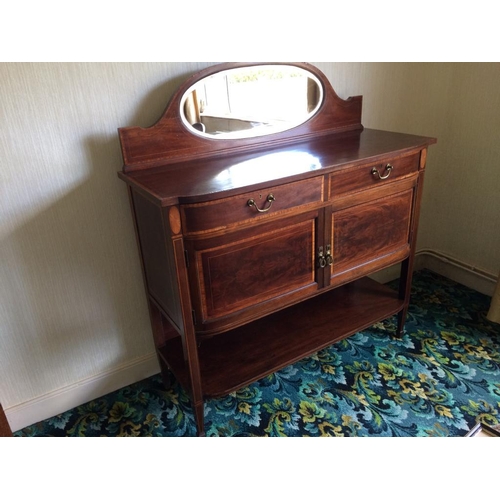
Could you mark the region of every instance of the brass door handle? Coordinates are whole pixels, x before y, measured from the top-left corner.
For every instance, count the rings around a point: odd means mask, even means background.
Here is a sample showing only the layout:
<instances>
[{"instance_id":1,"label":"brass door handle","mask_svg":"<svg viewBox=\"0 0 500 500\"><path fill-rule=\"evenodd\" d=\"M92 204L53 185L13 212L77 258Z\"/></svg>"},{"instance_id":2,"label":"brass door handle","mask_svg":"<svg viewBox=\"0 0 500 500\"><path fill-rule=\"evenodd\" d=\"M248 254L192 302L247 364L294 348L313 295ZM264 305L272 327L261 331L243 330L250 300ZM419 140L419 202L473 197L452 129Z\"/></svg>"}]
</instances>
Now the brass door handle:
<instances>
[{"instance_id":1,"label":"brass door handle","mask_svg":"<svg viewBox=\"0 0 500 500\"><path fill-rule=\"evenodd\" d=\"M331 247L329 243L327 246L326 244L326 265L331 266L333 263L333 257L331 254Z\"/></svg>"},{"instance_id":2,"label":"brass door handle","mask_svg":"<svg viewBox=\"0 0 500 500\"><path fill-rule=\"evenodd\" d=\"M256 212L263 213L269 211L271 208L272 204L275 200L275 198L273 194L269 194L266 199L266 202L270 205L266 208L261 209L257 207L256 203L254 199L250 199L246 202L249 207L253 207L258 211Z\"/></svg>"},{"instance_id":3,"label":"brass door handle","mask_svg":"<svg viewBox=\"0 0 500 500\"><path fill-rule=\"evenodd\" d=\"M324 256L320 255L319 254L318 263L319 267L321 268L325 268L327 264L326 258Z\"/></svg>"},{"instance_id":4,"label":"brass door handle","mask_svg":"<svg viewBox=\"0 0 500 500\"><path fill-rule=\"evenodd\" d=\"M390 175L394 167L391 164L387 164L385 168L386 173L387 172L385 175L381 175L377 168L375 167L372 168L371 173L378 178L382 180L387 179Z\"/></svg>"},{"instance_id":5,"label":"brass door handle","mask_svg":"<svg viewBox=\"0 0 500 500\"><path fill-rule=\"evenodd\" d=\"M330 245L326 245L326 254L323 253L323 247L321 246L319 247L318 256L318 264L320 268L324 268L327 266L331 266L333 263L333 257L331 254L331 249Z\"/></svg>"}]
</instances>

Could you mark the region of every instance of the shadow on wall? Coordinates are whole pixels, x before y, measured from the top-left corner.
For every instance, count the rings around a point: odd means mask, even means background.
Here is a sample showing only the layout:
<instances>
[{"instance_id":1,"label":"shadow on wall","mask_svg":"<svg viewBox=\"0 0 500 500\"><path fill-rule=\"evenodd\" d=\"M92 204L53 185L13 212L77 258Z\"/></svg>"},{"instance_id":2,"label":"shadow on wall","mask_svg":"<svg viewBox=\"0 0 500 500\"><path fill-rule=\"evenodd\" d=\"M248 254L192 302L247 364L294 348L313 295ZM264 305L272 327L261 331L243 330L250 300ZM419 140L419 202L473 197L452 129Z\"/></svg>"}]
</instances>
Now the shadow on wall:
<instances>
[{"instance_id":1,"label":"shadow on wall","mask_svg":"<svg viewBox=\"0 0 500 500\"><path fill-rule=\"evenodd\" d=\"M146 302L126 186L117 176L122 160L116 128L126 124L118 124L107 137L97 136L83 139L89 172L84 182L9 234L0 244L0 254L5 267L2 296L6 314L2 320L5 333L0 340L0 391L4 408L17 405L114 369L154 352ZM185 76L180 76L157 87L137 106L137 110L129 125L146 127L158 120L169 99Z\"/></svg>"},{"instance_id":2,"label":"shadow on wall","mask_svg":"<svg viewBox=\"0 0 500 500\"><path fill-rule=\"evenodd\" d=\"M9 344L17 355L7 357L7 365L2 369L10 379L31 384L34 397L39 390L52 390L93 375L137 356L143 355L152 349L147 330L147 315L138 260L130 261L137 253L126 191L116 176L119 153L115 140L104 143L91 138L86 145L93 171L86 181L20 227L1 244L9 254L7 297L7 314L10 320Z\"/></svg>"}]
</instances>

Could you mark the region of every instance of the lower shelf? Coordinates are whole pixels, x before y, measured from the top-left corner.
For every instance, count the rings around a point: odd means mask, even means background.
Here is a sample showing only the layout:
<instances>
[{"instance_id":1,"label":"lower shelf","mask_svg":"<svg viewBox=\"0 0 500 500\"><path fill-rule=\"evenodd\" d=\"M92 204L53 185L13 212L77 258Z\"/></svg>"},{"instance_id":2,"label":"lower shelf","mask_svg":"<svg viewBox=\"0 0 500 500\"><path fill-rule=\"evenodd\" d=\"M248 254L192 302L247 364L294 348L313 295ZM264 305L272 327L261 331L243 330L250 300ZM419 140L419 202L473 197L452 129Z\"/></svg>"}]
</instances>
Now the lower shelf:
<instances>
[{"instance_id":1,"label":"lower shelf","mask_svg":"<svg viewBox=\"0 0 500 500\"><path fill-rule=\"evenodd\" d=\"M400 311L404 305L397 292L368 278L363 278L280 311L228 332L203 341L198 349L203 395L213 397L220 397L259 379L359 331ZM179 382L189 390L187 369L184 360L180 338L176 338L169 341L159 349L159 353Z\"/></svg>"}]
</instances>

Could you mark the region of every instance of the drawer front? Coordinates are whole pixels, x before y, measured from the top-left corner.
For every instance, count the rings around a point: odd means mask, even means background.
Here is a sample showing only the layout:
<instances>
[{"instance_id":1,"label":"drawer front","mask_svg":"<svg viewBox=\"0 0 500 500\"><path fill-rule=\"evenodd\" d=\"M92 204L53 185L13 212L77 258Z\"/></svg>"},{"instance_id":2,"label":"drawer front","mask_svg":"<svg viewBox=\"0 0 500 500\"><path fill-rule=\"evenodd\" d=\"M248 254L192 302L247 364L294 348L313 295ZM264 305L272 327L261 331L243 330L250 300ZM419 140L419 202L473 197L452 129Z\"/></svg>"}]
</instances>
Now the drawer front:
<instances>
[{"instance_id":1,"label":"drawer front","mask_svg":"<svg viewBox=\"0 0 500 500\"><path fill-rule=\"evenodd\" d=\"M322 202L324 198L324 180L323 176L313 178L249 192L239 195L203 203L185 205L181 206L182 221L184 234L193 234L222 229L232 226L269 218L288 210L308 208ZM253 199L253 204L249 202Z\"/></svg>"},{"instance_id":2,"label":"drawer front","mask_svg":"<svg viewBox=\"0 0 500 500\"><path fill-rule=\"evenodd\" d=\"M331 174L330 179L330 193L331 197L335 197L352 193L361 190L383 185L401 179L418 171L419 163L419 154L415 154L384 162L372 163L350 168Z\"/></svg>"}]
</instances>

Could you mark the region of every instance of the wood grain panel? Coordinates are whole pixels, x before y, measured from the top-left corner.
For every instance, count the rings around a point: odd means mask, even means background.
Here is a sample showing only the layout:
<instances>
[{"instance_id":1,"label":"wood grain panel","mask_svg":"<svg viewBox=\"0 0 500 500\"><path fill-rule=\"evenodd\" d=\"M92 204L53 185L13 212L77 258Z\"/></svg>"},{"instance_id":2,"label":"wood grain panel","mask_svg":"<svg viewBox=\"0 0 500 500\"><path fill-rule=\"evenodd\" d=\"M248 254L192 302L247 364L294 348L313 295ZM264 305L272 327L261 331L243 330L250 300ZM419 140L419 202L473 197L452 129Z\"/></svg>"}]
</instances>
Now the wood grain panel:
<instances>
[{"instance_id":1,"label":"wood grain panel","mask_svg":"<svg viewBox=\"0 0 500 500\"><path fill-rule=\"evenodd\" d=\"M381 186L403 178L418 171L419 165L419 154L414 154L398 158L394 158L383 162L369 163L359 167L345 169L338 172L333 173L330 178L330 192L333 197L337 197L346 194L351 194L356 191L368 188ZM376 168L381 175L387 175L385 168L390 164L393 168L387 179L381 179L372 173L372 169Z\"/></svg>"},{"instance_id":2,"label":"wood grain panel","mask_svg":"<svg viewBox=\"0 0 500 500\"><path fill-rule=\"evenodd\" d=\"M203 319L219 317L309 285L315 284L314 248L315 242L315 220L310 220L288 226L270 235L264 233L260 237L243 240L236 238L234 242L197 253L196 259L203 276L202 287Z\"/></svg>"},{"instance_id":3,"label":"wood grain panel","mask_svg":"<svg viewBox=\"0 0 500 500\"><path fill-rule=\"evenodd\" d=\"M178 328L182 325L179 301L179 294L176 285L175 272L175 266L171 241L169 237L165 232L169 224L164 224L162 209L137 193L132 192L133 204L137 221L139 242L141 250L147 287L149 292L168 315Z\"/></svg>"},{"instance_id":4,"label":"wood grain panel","mask_svg":"<svg viewBox=\"0 0 500 500\"><path fill-rule=\"evenodd\" d=\"M323 202L323 175L313 178L249 192L236 196L222 198L222 199L204 203L190 204L182 206L183 225L186 234L226 228L232 225L259 221L268 219L281 214L285 211L296 208L306 209L311 205ZM252 198L260 209L270 208L266 213L259 213L254 207L250 207L247 203ZM271 193L275 199L271 206L266 200Z\"/></svg>"},{"instance_id":5,"label":"wood grain panel","mask_svg":"<svg viewBox=\"0 0 500 500\"><path fill-rule=\"evenodd\" d=\"M397 292L366 278L342 287L338 288L278 312L274 314L201 343L199 351L203 390L204 395L217 397L225 395L326 346L366 327L379 320L397 312L403 307L403 301L398 298ZM176 376L181 380L187 378L186 367L182 362L182 354L180 342L175 339L161 350L160 354L172 368Z\"/></svg>"},{"instance_id":6,"label":"wood grain panel","mask_svg":"<svg viewBox=\"0 0 500 500\"><path fill-rule=\"evenodd\" d=\"M408 245L411 208L412 208L412 189L390 197L338 211L334 215L334 256L333 275L369 262L391 253L397 249Z\"/></svg>"},{"instance_id":7,"label":"wood grain panel","mask_svg":"<svg viewBox=\"0 0 500 500\"><path fill-rule=\"evenodd\" d=\"M361 120L362 96L355 96L344 100L338 96L320 70L306 63L293 63L316 75L323 83L324 96L321 111L304 123L287 131L275 133L265 136L237 139L207 140L192 133L183 125L179 112L181 101L184 93L195 82L216 72L232 68L251 65L253 63L227 63L206 69L194 75L184 83L172 97L163 115L155 124L148 128L136 127L121 127L119 133L125 172L171 163L187 158L203 158L219 155L223 156L232 152L262 149L271 145L284 144L297 141L300 137L305 138L340 131L362 129Z\"/></svg>"}]
</instances>

